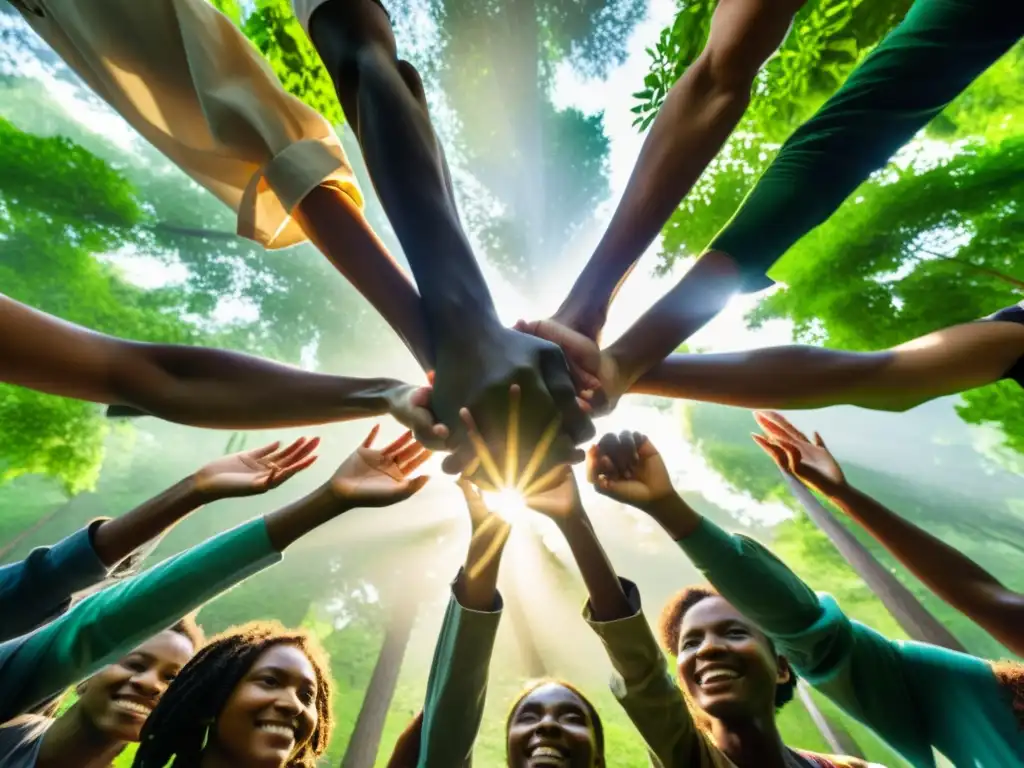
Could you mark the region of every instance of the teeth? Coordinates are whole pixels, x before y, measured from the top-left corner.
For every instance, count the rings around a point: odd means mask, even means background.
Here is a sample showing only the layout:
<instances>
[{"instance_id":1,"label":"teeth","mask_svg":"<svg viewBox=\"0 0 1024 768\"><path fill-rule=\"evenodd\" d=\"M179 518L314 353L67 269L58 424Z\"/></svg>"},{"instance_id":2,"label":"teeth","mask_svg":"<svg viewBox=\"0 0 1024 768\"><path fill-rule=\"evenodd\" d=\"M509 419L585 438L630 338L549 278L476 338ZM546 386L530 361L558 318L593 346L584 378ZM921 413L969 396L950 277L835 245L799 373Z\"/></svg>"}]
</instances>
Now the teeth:
<instances>
[{"instance_id":1,"label":"teeth","mask_svg":"<svg viewBox=\"0 0 1024 768\"><path fill-rule=\"evenodd\" d=\"M739 677L739 674L732 670L721 669L717 670L713 670L702 675L700 683L702 685L722 681L735 679Z\"/></svg>"},{"instance_id":2,"label":"teeth","mask_svg":"<svg viewBox=\"0 0 1024 768\"><path fill-rule=\"evenodd\" d=\"M287 726L276 724L260 724L258 728L269 733L272 733L284 736L290 738L294 738L294 733L293 729Z\"/></svg>"},{"instance_id":3,"label":"teeth","mask_svg":"<svg viewBox=\"0 0 1024 768\"><path fill-rule=\"evenodd\" d=\"M114 701L118 707L124 710L130 711L141 715L147 717L151 714L152 708L137 702L123 699L119 699Z\"/></svg>"},{"instance_id":4,"label":"teeth","mask_svg":"<svg viewBox=\"0 0 1024 768\"><path fill-rule=\"evenodd\" d=\"M544 757L562 759L562 753L558 750L550 747L542 746L535 749L531 752L531 757L537 758L540 757Z\"/></svg>"}]
</instances>

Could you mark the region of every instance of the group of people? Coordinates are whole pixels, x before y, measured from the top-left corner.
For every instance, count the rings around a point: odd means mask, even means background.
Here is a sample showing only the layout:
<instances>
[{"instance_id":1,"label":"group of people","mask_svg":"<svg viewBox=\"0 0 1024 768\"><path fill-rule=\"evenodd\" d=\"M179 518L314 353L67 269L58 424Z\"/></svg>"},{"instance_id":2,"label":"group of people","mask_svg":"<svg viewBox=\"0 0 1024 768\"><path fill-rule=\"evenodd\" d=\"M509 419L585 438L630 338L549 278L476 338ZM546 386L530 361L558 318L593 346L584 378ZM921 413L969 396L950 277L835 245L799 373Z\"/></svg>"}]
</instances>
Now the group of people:
<instances>
[{"instance_id":1,"label":"group of people","mask_svg":"<svg viewBox=\"0 0 1024 768\"><path fill-rule=\"evenodd\" d=\"M606 436L587 452L579 448L597 434L592 421L632 391L760 409L800 409L845 404L893 411L1009 377L1024 386L1024 303L880 352L856 353L792 346L716 355L672 354L737 292L763 289L774 262L1022 37L1024 5L1004 0L919 0L811 119L790 137L737 212L680 282L615 342L601 348L601 330L618 288L739 121L760 67L781 43L804 0L719 0L705 49L665 98L609 229L554 316L502 326L461 222L446 155L433 130L420 75L398 56L390 18L381 0L292 0L296 14L326 68L416 281L402 271L362 215L363 196L332 126L280 86L269 65L229 19L205 0L11 0L25 20L90 87L155 147L238 214L238 234L274 249L309 239L388 321L428 375L428 385L311 373L237 352L122 340L67 323L0 295L0 381L111 406L111 414L147 414L197 427L245 429L311 425L390 413L410 431L383 451L373 448L375 432L313 494L138 573L115 573L139 548L204 503L275 488L314 462L315 440L220 458L120 519L104 520L0 572L4 640L0 654L0 768L100 768L137 740L136 766L189 768L314 766L331 731L330 677L322 648L304 632L258 621L207 640L189 614L217 594L278 560L292 542L354 507L394 505L416 493L426 480L414 474L432 450L448 450L444 471L459 475L473 530L464 567L455 578L421 713L398 741L392 765L458 768L471 760L501 603L495 581L509 525L489 511L476 489L487 472L480 456L504 451L510 415L515 417L521 447L547 446L527 503L556 521L570 545L590 595L584 617L600 638L617 673L615 692L658 765L726 768L865 765L860 759L809 754L783 745L774 720L800 675L873 730L914 766L933 766L935 749L958 765L998 768L1024 764L1024 674L1020 666L887 639L844 616L834 599L817 595L761 546L703 520L674 492L656 449L640 434ZM938 593L1017 653L1024 653L1024 600L960 555L849 486L821 440L810 441L778 414L768 413L758 442L787 473L828 496ZM663 610L658 642L643 615L637 587L617 575L586 517L569 464L584 461L597 491L648 513L677 542L714 587L686 589ZM506 727L509 766L597 767L609 764L599 713L577 687L553 679L529 686L513 704ZM78 699L57 718L59 698L74 685ZM72 594L109 579L111 583L70 606Z\"/></svg>"}]
</instances>

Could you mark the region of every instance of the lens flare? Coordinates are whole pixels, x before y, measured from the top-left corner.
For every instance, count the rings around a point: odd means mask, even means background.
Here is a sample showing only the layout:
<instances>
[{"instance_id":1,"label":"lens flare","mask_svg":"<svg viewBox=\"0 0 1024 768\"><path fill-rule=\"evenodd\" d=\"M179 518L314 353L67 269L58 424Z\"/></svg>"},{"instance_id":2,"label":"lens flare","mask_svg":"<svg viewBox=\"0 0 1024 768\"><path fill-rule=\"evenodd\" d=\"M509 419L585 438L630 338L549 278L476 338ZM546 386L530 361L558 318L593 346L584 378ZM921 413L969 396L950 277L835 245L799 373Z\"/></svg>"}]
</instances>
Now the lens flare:
<instances>
[{"instance_id":1,"label":"lens flare","mask_svg":"<svg viewBox=\"0 0 1024 768\"><path fill-rule=\"evenodd\" d=\"M494 492L483 491L482 497L488 508L507 522L514 525L527 519L530 511L522 494L513 488L504 488Z\"/></svg>"}]
</instances>

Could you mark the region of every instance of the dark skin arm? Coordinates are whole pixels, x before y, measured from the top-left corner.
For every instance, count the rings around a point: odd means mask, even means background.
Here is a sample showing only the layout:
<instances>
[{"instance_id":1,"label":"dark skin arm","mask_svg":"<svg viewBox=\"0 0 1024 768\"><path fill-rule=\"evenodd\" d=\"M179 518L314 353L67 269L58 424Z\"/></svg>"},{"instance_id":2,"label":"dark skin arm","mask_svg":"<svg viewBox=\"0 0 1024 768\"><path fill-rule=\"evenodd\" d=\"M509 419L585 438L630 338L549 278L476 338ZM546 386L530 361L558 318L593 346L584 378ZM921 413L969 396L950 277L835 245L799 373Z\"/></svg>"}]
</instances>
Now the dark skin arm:
<instances>
[{"instance_id":1,"label":"dark skin arm","mask_svg":"<svg viewBox=\"0 0 1024 768\"><path fill-rule=\"evenodd\" d=\"M479 494L466 479L460 477L459 484L467 503L472 525L471 536L462 577L455 585L456 599L465 608L481 612L494 611L497 600L497 582L501 559L510 531L509 524L490 511Z\"/></svg>"},{"instance_id":2,"label":"dark skin arm","mask_svg":"<svg viewBox=\"0 0 1024 768\"><path fill-rule=\"evenodd\" d=\"M443 440L448 431L436 424L428 408L429 388L413 387L391 379L361 379L317 374L244 354L218 349L132 342L101 334L55 318L0 295L0 380L55 395L101 403L127 406L134 411L193 426L223 429L251 429L298 426L346 420L390 413L429 441Z\"/></svg>"},{"instance_id":3,"label":"dark skin arm","mask_svg":"<svg viewBox=\"0 0 1024 768\"><path fill-rule=\"evenodd\" d=\"M148 542L160 536L183 518L203 505L223 498L259 495L282 484L291 477L310 466L316 459L315 451L320 440L301 438L282 450L278 442L256 449L218 458L128 513L98 525L93 534L92 545L99 559L108 567L112 567Z\"/></svg>"},{"instance_id":4,"label":"dark skin arm","mask_svg":"<svg viewBox=\"0 0 1024 768\"><path fill-rule=\"evenodd\" d=\"M970 618L1017 655L1024 655L1024 595L1009 589L975 562L929 533L899 516L868 495L849 485L839 465L818 434L813 443L780 414L770 412L756 415L764 434L754 436L755 441L773 458L783 471L826 496L841 510L865 529L895 557L936 594Z\"/></svg>"},{"instance_id":5,"label":"dark skin arm","mask_svg":"<svg viewBox=\"0 0 1024 768\"><path fill-rule=\"evenodd\" d=\"M585 512L580 499L576 482L571 470L566 467L561 477L557 478L549 489L532 494L526 501L530 507L554 520L565 537L579 568L588 592L592 616L595 621L604 622L632 616L634 612L628 601L619 579Z\"/></svg>"},{"instance_id":6,"label":"dark skin arm","mask_svg":"<svg viewBox=\"0 0 1024 768\"><path fill-rule=\"evenodd\" d=\"M535 441L554 417L561 416L561 427L573 445L587 438L593 427L577 404L571 378L560 351L553 345L501 327L485 281L458 219L443 158L426 109L420 100L421 88L410 75L408 64L398 61L393 33L385 13L372 0L332 0L319 8L310 21L310 36L332 77L345 114L356 133L377 192L401 242L418 285L430 340L436 356L436 375L431 407L442 422L448 425L457 441L465 436L457 413L465 404L474 409L487 439L503 437L509 384L520 384L530 423L526 434ZM565 453L571 446L558 446Z\"/></svg>"}]
</instances>

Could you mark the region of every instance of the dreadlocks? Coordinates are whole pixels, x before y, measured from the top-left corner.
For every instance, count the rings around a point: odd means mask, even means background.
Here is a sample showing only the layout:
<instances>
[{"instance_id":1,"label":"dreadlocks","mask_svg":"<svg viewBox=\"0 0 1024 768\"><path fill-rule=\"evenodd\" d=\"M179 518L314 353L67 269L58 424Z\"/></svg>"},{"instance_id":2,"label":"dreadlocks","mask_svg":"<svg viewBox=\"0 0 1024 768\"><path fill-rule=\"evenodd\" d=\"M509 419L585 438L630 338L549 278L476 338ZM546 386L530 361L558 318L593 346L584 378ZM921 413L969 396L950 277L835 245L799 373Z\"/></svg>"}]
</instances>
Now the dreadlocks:
<instances>
[{"instance_id":1,"label":"dreadlocks","mask_svg":"<svg viewBox=\"0 0 1024 768\"><path fill-rule=\"evenodd\" d=\"M276 622L259 621L231 628L213 639L184 667L147 720L141 734L140 744L132 768L164 768L174 759L176 768L194 768L198 766L208 728L214 723L235 688L262 653L273 646L288 645L296 647L307 656L315 669L317 681L317 723L311 738L288 763L288 768L313 768L318 758L327 748L332 727L331 680L326 655L316 638L301 630L291 630Z\"/></svg>"}]
</instances>

